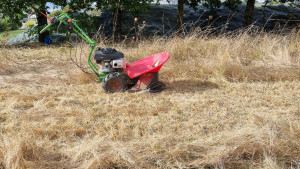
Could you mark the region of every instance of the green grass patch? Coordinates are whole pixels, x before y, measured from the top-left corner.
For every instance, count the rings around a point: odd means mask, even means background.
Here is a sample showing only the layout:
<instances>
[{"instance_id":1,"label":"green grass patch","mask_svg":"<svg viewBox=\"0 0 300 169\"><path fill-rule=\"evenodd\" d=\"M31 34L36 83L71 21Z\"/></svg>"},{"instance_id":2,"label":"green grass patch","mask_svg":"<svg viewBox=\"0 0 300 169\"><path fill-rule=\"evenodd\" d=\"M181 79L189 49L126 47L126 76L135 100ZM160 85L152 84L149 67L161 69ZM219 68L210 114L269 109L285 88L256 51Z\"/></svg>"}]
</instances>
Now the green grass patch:
<instances>
[{"instance_id":1,"label":"green grass patch","mask_svg":"<svg viewBox=\"0 0 300 169\"><path fill-rule=\"evenodd\" d=\"M23 32L27 31L25 30L27 29L17 29L19 30L8 31L0 32L0 40L7 40L11 38L15 37Z\"/></svg>"}]
</instances>

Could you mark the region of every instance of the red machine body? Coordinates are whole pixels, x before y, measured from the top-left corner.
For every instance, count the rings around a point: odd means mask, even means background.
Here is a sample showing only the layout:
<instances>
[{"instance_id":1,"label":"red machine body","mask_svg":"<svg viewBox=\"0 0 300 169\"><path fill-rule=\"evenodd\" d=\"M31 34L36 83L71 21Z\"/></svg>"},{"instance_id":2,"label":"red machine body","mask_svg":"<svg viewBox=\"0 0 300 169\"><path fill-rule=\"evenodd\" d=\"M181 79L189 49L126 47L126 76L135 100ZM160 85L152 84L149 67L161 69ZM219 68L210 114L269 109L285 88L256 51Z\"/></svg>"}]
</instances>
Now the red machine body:
<instances>
[{"instance_id":1,"label":"red machine body","mask_svg":"<svg viewBox=\"0 0 300 169\"><path fill-rule=\"evenodd\" d=\"M131 79L135 78L139 78L135 86L131 88L131 91L136 91L143 90L149 88L150 88L152 92L157 92L162 90L166 87L165 86L164 84L158 81L158 72L166 61L169 59L170 55L166 52L162 52L162 53L155 54L140 60L131 64L126 63L126 68L124 68L122 72L127 74Z\"/></svg>"},{"instance_id":2,"label":"red machine body","mask_svg":"<svg viewBox=\"0 0 300 169\"><path fill-rule=\"evenodd\" d=\"M169 53L165 52L163 52L161 53L155 54L140 60L131 64L126 63L126 67L127 68L123 69L123 73L127 73L130 78L135 78L149 72L153 72L154 73L159 71L163 65L169 58L170 57Z\"/></svg>"}]
</instances>

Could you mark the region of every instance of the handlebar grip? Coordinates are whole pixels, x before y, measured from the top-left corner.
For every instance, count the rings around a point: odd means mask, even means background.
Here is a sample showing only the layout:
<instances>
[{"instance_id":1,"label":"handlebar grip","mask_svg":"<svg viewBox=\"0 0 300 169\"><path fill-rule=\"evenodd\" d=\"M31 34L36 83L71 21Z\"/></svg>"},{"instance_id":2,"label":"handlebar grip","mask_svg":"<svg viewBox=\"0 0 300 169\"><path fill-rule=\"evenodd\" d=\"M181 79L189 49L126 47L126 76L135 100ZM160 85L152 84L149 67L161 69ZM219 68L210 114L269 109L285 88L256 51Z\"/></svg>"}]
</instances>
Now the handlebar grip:
<instances>
[{"instance_id":1,"label":"handlebar grip","mask_svg":"<svg viewBox=\"0 0 300 169\"><path fill-rule=\"evenodd\" d=\"M49 24L40 31L40 33L42 33L48 29L53 25L51 23Z\"/></svg>"}]
</instances>

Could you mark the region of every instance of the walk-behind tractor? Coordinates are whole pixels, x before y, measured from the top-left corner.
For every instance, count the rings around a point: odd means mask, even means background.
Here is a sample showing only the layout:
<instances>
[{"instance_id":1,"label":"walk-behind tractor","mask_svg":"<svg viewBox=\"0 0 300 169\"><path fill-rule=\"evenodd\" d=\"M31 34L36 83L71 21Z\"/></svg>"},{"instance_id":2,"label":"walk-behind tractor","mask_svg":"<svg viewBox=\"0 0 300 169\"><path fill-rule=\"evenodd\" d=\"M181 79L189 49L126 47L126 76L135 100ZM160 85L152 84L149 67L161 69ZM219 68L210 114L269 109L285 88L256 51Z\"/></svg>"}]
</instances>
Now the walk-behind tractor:
<instances>
[{"instance_id":1,"label":"walk-behind tractor","mask_svg":"<svg viewBox=\"0 0 300 169\"><path fill-rule=\"evenodd\" d=\"M60 22L65 24L68 31L72 32L77 34L90 44L90 49L88 59L88 64L91 69L96 75L98 77L98 81L102 83L103 90L108 93L123 92L127 90L133 91L146 90L150 92L159 92L165 89L166 87L164 83L158 81L158 73L161 68L165 62L169 59L169 54L166 52L158 53L140 60L131 64L125 62L123 53L111 48L103 48L97 47L94 53L94 58L96 63L100 65L100 69L97 68L91 60L91 57L96 45L96 42L90 39L76 23L76 21L71 19L67 14L63 13L57 17L51 18L44 14L48 19L50 23L42 30L41 29L40 34L48 29L57 22Z\"/></svg>"}]
</instances>

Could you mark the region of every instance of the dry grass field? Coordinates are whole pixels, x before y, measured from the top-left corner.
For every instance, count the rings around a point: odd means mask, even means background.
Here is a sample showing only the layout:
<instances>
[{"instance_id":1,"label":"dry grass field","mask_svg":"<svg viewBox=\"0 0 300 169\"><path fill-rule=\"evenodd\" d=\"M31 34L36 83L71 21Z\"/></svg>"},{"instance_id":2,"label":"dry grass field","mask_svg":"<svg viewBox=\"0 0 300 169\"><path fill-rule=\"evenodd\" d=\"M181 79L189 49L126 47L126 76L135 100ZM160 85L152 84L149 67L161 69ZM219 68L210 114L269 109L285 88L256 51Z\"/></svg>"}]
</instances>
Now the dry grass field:
<instances>
[{"instance_id":1,"label":"dry grass field","mask_svg":"<svg viewBox=\"0 0 300 169\"><path fill-rule=\"evenodd\" d=\"M250 35L241 33L216 37L203 35L190 35L184 38L175 37L171 39L157 38L140 43L134 47L123 44L113 45L118 50L123 51L128 62L132 62L152 54L164 51L170 52L171 58L160 71L160 80L167 84L167 90L156 94L151 94L147 92L108 94L102 92L101 84L95 81L94 77L82 73L70 60L68 48L59 46L46 47L42 46L4 47L0 48L0 168L10 169L23 168L188 168L263 168L267 169L284 168L300 168L300 33L283 36L268 34ZM84 58L82 62L85 63L89 48L85 44L83 52ZM99 46L108 46L103 43Z\"/></svg>"}]
</instances>

